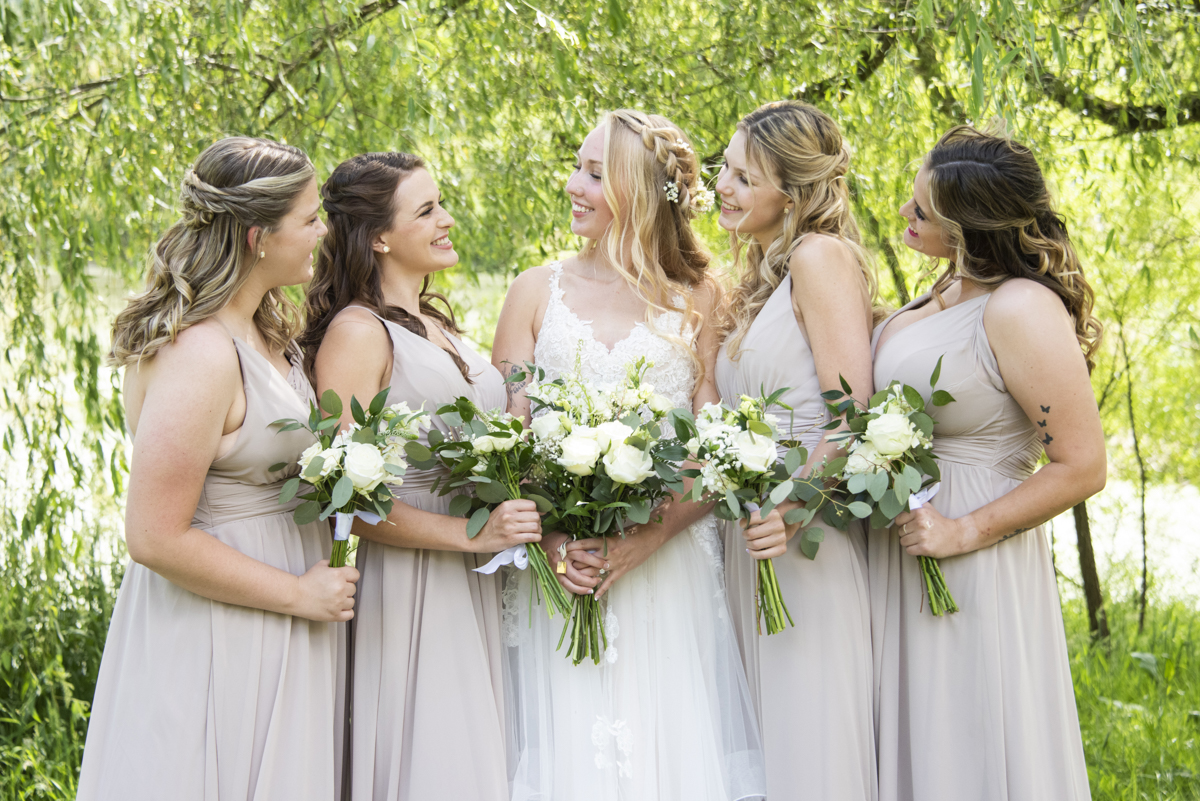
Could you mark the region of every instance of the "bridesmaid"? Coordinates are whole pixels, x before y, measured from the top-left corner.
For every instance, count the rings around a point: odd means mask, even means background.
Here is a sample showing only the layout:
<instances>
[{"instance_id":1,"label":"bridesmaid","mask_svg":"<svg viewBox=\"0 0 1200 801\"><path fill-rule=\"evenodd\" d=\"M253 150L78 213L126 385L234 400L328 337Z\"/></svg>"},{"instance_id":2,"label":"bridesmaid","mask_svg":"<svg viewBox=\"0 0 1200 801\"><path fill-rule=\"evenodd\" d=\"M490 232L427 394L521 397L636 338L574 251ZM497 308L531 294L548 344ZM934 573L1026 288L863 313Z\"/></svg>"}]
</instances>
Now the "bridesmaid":
<instances>
[{"instance_id":1,"label":"bridesmaid","mask_svg":"<svg viewBox=\"0 0 1200 801\"><path fill-rule=\"evenodd\" d=\"M839 374L848 381L861 401L872 395L870 343L875 283L870 258L862 248L845 178L851 156L834 122L820 110L801 102L785 101L766 104L743 118L730 141L716 187L722 201L719 225L730 231L739 281L730 297L725 340L717 358L716 377L721 399L735 407L741 396L790 388L781 400L794 409L791 435L811 453L804 475L820 460L836 458L840 449L819 426L828 420L821 392L840 388ZM769 797L868 801L877 795L871 701L872 664L864 528L855 524L845 533L821 524L826 536L814 561L800 553L796 526L786 526L781 515L797 505L789 501L760 521L756 512L751 525L725 523L726 578L733 618L763 733ZM754 599L758 560L774 558L781 589L796 625L772 636L759 635Z\"/></svg>"},{"instance_id":2,"label":"bridesmaid","mask_svg":"<svg viewBox=\"0 0 1200 801\"><path fill-rule=\"evenodd\" d=\"M352 798L364 801L420 801L435 798L505 799L508 795L498 577L472 572L499 550L540 539L540 518L531 500L501 503L474 540L466 536L466 519L447 515L450 497L430 492L440 472L409 467L388 520L373 527L357 520L353 532L362 538L356 560L364 576L355 633ZM387 387L389 404L401 402L431 410L466 395L484 409L504 408L506 394L501 374L455 335L460 333L446 299L428 288L433 275L459 261L448 234L455 221L443 206L438 187L418 157L401 153L370 153L343 161L321 189L331 233L322 246L307 301L308 327L303 338L307 366L320 392L333 388L346 402L353 395L365 402ZM434 425L444 432L448 428L435 416Z\"/></svg>"},{"instance_id":3,"label":"bridesmaid","mask_svg":"<svg viewBox=\"0 0 1200 801\"><path fill-rule=\"evenodd\" d=\"M304 418L312 394L292 339L296 310L279 289L311 278L312 251L324 233L313 166L296 147L236 136L206 148L183 179L182 217L153 248L146 290L133 298L115 320L110 363L126 367L123 394L133 448L126 516L126 540L131 560L122 582L99 674L78 789L79 801L98 799L333 799L339 767L339 622L351 619L356 569L327 567L331 538L324 522L298 526L291 516L297 503L279 505L280 487L313 437L303 431L278 433L268 425L279 418ZM283 461L290 467L275 473L269 467Z\"/></svg>"},{"instance_id":4,"label":"bridesmaid","mask_svg":"<svg viewBox=\"0 0 1200 801\"><path fill-rule=\"evenodd\" d=\"M875 333L875 385L881 387L896 379L925 391L938 358L944 356L939 384L957 400L935 412L934 449L941 463L941 489L930 506L900 515L891 531L872 532L869 549L880 791L882 801L1006 801L1076 801L1090 796L1052 557L1043 523L1102 489L1106 479L1104 440L1089 375L1101 328L1092 315L1093 296L1060 215L1054 211L1041 171L1028 147L961 125L946 133L926 158L914 181L913 196L899 211L910 222L903 239L911 249L949 263L931 291L891 316ZM948 586L961 611L937 619L929 613L920 578L917 555L940 557ZM1049 464L1034 472L1044 449Z\"/></svg>"}]
</instances>

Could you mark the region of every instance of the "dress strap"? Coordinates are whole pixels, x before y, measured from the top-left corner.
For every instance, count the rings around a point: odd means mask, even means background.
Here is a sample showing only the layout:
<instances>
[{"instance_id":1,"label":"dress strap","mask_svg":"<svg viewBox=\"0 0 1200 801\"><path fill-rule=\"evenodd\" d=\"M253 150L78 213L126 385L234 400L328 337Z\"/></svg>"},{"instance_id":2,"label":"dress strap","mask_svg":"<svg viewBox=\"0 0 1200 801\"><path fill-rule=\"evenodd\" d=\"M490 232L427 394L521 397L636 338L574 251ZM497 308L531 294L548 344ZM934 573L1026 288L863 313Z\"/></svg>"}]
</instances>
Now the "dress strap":
<instances>
[{"instance_id":1,"label":"dress strap","mask_svg":"<svg viewBox=\"0 0 1200 801\"><path fill-rule=\"evenodd\" d=\"M563 266L561 261L556 261L549 264L550 274L548 285L550 290L552 302L556 302L560 304L564 304L563 293L560 282Z\"/></svg>"}]
</instances>

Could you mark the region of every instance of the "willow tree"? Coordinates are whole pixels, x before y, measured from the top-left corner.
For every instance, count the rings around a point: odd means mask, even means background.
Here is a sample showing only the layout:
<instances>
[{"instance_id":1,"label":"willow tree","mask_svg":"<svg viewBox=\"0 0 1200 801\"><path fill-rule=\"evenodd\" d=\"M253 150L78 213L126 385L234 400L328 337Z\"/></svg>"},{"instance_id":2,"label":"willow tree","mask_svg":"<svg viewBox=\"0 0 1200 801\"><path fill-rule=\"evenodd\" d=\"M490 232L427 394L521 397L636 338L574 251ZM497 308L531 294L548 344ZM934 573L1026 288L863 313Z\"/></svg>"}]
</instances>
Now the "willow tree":
<instances>
[{"instance_id":1,"label":"willow tree","mask_svg":"<svg viewBox=\"0 0 1200 801\"><path fill-rule=\"evenodd\" d=\"M897 206L908 194L915 160L952 124L1004 116L1047 166L1096 284L1110 336L1095 377L1119 474L1150 481L1199 479L1194 389L1179 378L1196 369L1197 278L1182 266L1197 256L1196 121L1200 120L1200 41L1195 7L1173 2L1018 0L884 2L615 0L586 4L483 0L341 2L336 0L196 4L179 0L0 0L0 335L3 339L5 508L0 529L10 564L40 555L39 570L6 574L12 582L50 582L72 552L72 533L111 525L125 472L124 420L115 376L101 365L114 302L139 282L150 242L170 222L182 169L212 140L229 132L271 137L306 148L323 175L345 156L365 150L400 149L421 152L434 166L459 224L460 278L520 270L569 245L562 188L579 143L604 109L630 105L666 114L687 130L712 170L739 117L766 100L788 97L813 102L836 118L854 147L854 198L894 302L907 301L928 280L926 266L898 244ZM1094 572L1084 569L1094 614L1101 598Z\"/></svg>"}]
</instances>

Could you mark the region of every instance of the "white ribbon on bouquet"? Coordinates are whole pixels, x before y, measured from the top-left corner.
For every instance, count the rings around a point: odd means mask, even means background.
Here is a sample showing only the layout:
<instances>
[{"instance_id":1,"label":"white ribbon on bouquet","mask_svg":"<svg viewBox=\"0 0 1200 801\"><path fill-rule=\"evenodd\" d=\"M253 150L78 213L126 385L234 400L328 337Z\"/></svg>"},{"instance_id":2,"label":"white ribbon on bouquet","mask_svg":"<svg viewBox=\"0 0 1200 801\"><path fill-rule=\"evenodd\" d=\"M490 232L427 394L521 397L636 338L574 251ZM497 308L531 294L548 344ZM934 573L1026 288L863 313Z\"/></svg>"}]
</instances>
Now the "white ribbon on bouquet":
<instances>
[{"instance_id":1,"label":"white ribbon on bouquet","mask_svg":"<svg viewBox=\"0 0 1200 801\"><path fill-rule=\"evenodd\" d=\"M521 544L507 549L497 554L485 566L474 569L474 572L485 574L493 574L501 567L511 564L520 570L524 570L528 565L529 559L525 544Z\"/></svg>"},{"instance_id":2,"label":"white ribbon on bouquet","mask_svg":"<svg viewBox=\"0 0 1200 801\"><path fill-rule=\"evenodd\" d=\"M935 482L929 486L910 495L908 502L910 511L914 511L926 505L938 492L940 488L940 482Z\"/></svg>"},{"instance_id":3,"label":"white ribbon on bouquet","mask_svg":"<svg viewBox=\"0 0 1200 801\"><path fill-rule=\"evenodd\" d=\"M335 523L334 540L343 541L347 540L350 533L353 521L356 517L371 525L377 524L382 520L379 516L373 513L360 510L351 513L341 512L335 513Z\"/></svg>"}]
</instances>

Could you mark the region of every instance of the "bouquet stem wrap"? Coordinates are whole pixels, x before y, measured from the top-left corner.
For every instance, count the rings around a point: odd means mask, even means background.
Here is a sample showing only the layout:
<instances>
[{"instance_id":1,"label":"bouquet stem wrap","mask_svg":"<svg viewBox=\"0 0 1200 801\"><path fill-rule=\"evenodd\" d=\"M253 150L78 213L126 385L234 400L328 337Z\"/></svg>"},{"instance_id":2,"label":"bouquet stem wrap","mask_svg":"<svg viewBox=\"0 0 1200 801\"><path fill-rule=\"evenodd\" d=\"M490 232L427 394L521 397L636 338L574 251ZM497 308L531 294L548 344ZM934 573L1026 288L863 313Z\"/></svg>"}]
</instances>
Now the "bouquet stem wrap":
<instances>
[{"instance_id":1,"label":"bouquet stem wrap","mask_svg":"<svg viewBox=\"0 0 1200 801\"><path fill-rule=\"evenodd\" d=\"M936 558L919 555L918 559L926 592L929 598L931 613L936 616L959 611L946 583L944 575ZM941 487L939 482L911 495L909 499L909 508L914 511L928 503Z\"/></svg>"},{"instance_id":2,"label":"bouquet stem wrap","mask_svg":"<svg viewBox=\"0 0 1200 801\"><path fill-rule=\"evenodd\" d=\"M755 609L758 634L762 635L762 625L765 620L768 636L781 632L785 629L785 624L795 626L784 600L772 559L757 560L757 575L755 597ZM758 503L748 502L742 505L750 513L760 510Z\"/></svg>"},{"instance_id":3,"label":"bouquet stem wrap","mask_svg":"<svg viewBox=\"0 0 1200 801\"><path fill-rule=\"evenodd\" d=\"M358 510L354 512L335 512L335 526L332 550L329 562L329 567L340 567L345 566L348 553L348 540L354 519L359 518L371 525L378 524L383 519L378 515L362 510Z\"/></svg>"}]
</instances>

